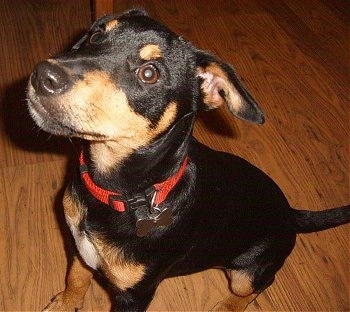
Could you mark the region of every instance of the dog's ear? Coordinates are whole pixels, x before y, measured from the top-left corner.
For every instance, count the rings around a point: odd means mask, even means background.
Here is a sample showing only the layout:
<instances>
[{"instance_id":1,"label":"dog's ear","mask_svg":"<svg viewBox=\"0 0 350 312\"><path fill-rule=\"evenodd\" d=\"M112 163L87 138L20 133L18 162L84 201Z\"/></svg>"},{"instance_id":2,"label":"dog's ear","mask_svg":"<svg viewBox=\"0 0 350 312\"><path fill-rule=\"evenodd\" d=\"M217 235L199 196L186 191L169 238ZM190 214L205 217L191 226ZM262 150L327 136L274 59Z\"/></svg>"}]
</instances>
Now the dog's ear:
<instances>
[{"instance_id":1,"label":"dog's ear","mask_svg":"<svg viewBox=\"0 0 350 312\"><path fill-rule=\"evenodd\" d=\"M209 54L202 51L196 51L197 71L197 77L200 79L203 98L203 102L207 109L213 109L225 103L233 114L239 118L248 121L258 124L264 124L264 115L261 109L257 103L245 88L237 76L233 68Z\"/></svg>"}]
</instances>

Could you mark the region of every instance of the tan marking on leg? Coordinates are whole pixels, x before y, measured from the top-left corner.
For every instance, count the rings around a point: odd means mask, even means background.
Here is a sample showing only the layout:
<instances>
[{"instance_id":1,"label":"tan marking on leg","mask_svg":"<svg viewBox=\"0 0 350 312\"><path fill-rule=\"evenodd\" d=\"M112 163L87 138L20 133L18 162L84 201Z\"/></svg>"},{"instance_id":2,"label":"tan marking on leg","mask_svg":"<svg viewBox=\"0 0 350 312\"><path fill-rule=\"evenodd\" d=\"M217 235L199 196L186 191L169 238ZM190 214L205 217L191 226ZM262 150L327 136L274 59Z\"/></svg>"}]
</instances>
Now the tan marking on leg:
<instances>
[{"instance_id":1,"label":"tan marking on leg","mask_svg":"<svg viewBox=\"0 0 350 312\"><path fill-rule=\"evenodd\" d=\"M43 311L73 311L76 309L81 309L83 306L84 297L90 285L93 274L91 270L77 257L75 257L72 265L68 274L66 288L64 291L55 296L51 303Z\"/></svg>"},{"instance_id":2,"label":"tan marking on leg","mask_svg":"<svg viewBox=\"0 0 350 312\"><path fill-rule=\"evenodd\" d=\"M118 20L116 19L114 19L106 23L105 28L106 31L110 31L116 27L118 26Z\"/></svg>"},{"instance_id":3,"label":"tan marking on leg","mask_svg":"<svg viewBox=\"0 0 350 312\"><path fill-rule=\"evenodd\" d=\"M233 292L234 293L239 296L247 296L251 295L254 291L252 284L252 279L251 275L246 272L242 270L230 270L228 271L231 281L231 288Z\"/></svg>"},{"instance_id":4,"label":"tan marking on leg","mask_svg":"<svg viewBox=\"0 0 350 312\"><path fill-rule=\"evenodd\" d=\"M104 240L93 235L93 239L96 247L98 249L101 260L101 268L104 273L109 280L117 287L121 290L124 291L135 286L138 282L142 280L146 272L146 269L144 265L135 261L131 260L125 258L123 251L119 248L108 244L103 241Z\"/></svg>"},{"instance_id":5,"label":"tan marking on leg","mask_svg":"<svg viewBox=\"0 0 350 312\"><path fill-rule=\"evenodd\" d=\"M149 44L141 48L139 54L142 59L148 61L154 59L156 59L162 57L162 53L160 47L157 45L153 44Z\"/></svg>"}]
</instances>

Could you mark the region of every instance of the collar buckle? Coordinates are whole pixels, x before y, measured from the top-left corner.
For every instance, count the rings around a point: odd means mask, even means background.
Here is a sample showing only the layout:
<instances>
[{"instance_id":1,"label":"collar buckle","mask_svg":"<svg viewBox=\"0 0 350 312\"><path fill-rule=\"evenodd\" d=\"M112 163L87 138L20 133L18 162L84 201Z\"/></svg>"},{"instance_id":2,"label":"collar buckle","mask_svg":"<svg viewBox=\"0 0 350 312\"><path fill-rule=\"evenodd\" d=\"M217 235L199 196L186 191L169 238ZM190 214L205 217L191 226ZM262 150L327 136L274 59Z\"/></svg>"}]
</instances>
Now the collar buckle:
<instances>
[{"instance_id":1,"label":"collar buckle","mask_svg":"<svg viewBox=\"0 0 350 312\"><path fill-rule=\"evenodd\" d=\"M154 200L157 193L157 192L154 186L151 186L144 191L145 192L135 193L124 201L128 209L135 210L142 208L143 209L147 209L151 214L154 210Z\"/></svg>"}]
</instances>

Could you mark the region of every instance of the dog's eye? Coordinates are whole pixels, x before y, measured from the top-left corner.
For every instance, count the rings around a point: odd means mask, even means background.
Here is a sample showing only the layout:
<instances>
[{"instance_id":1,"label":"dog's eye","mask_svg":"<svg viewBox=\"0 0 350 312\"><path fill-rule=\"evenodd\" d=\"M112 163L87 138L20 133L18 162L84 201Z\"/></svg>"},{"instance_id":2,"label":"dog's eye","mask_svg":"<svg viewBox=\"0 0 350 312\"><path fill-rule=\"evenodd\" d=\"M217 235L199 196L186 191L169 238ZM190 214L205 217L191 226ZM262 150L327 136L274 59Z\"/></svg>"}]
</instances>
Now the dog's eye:
<instances>
[{"instance_id":1,"label":"dog's eye","mask_svg":"<svg viewBox=\"0 0 350 312\"><path fill-rule=\"evenodd\" d=\"M160 75L158 70L155 66L151 64L147 64L137 69L136 73L138 77L143 83L150 84L155 84L157 81L158 83L159 77Z\"/></svg>"},{"instance_id":2,"label":"dog's eye","mask_svg":"<svg viewBox=\"0 0 350 312\"><path fill-rule=\"evenodd\" d=\"M89 41L90 44L97 44L102 42L104 38L104 35L102 31L100 30L99 30L95 32L90 36Z\"/></svg>"}]
</instances>

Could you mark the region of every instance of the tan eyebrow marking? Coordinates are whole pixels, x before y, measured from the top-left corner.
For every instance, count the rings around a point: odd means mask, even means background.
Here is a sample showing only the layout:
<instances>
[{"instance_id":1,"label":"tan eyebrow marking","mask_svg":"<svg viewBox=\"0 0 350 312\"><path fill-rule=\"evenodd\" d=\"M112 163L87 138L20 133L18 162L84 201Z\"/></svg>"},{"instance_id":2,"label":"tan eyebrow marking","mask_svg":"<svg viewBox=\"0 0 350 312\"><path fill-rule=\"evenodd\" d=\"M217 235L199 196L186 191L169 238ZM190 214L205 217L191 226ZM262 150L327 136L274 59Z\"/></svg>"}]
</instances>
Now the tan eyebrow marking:
<instances>
[{"instance_id":1,"label":"tan eyebrow marking","mask_svg":"<svg viewBox=\"0 0 350 312\"><path fill-rule=\"evenodd\" d=\"M149 44L141 48L139 54L142 59L147 61L158 58L162 57L162 53L161 50L159 46L155 44Z\"/></svg>"},{"instance_id":2,"label":"tan eyebrow marking","mask_svg":"<svg viewBox=\"0 0 350 312\"><path fill-rule=\"evenodd\" d=\"M114 28L118 26L118 21L119 20L116 19L112 20L106 23L105 28L106 31L110 31Z\"/></svg>"}]
</instances>

